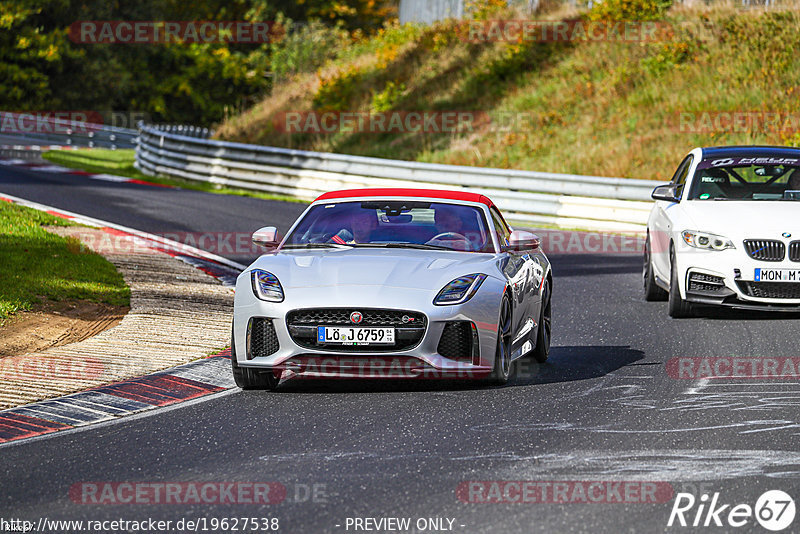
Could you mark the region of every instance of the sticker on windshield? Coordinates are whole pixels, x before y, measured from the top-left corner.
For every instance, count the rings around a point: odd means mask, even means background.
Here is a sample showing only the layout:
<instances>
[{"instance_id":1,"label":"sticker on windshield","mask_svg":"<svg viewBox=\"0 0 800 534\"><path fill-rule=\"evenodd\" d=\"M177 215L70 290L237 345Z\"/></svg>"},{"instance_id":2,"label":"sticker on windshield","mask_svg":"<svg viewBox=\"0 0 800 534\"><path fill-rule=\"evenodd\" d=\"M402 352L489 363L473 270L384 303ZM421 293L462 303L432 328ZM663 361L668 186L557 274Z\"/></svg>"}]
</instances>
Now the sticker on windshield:
<instances>
[{"instance_id":1,"label":"sticker on windshield","mask_svg":"<svg viewBox=\"0 0 800 534\"><path fill-rule=\"evenodd\" d=\"M800 166L800 159L796 158L766 157L742 157L738 158L728 158L708 159L701 161L698 165L698 169L712 168L734 166L761 165L779 165Z\"/></svg>"}]
</instances>

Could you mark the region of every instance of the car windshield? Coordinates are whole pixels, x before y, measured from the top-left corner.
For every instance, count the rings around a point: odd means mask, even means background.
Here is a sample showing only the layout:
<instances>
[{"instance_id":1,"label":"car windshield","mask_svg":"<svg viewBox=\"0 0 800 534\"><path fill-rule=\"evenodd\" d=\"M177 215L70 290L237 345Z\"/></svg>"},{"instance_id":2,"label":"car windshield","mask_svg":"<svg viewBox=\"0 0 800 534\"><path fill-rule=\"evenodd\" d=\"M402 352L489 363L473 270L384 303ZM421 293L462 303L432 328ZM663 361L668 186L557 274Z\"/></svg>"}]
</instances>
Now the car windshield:
<instances>
[{"instance_id":1,"label":"car windshield","mask_svg":"<svg viewBox=\"0 0 800 534\"><path fill-rule=\"evenodd\" d=\"M433 202L391 200L387 201L354 201L315 205L306 214L287 238L284 248L309 248L322 246L391 247L426 248L473 252L493 252L493 246L484 214L480 209L470 206Z\"/></svg>"},{"instance_id":2,"label":"car windshield","mask_svg":"<svg viewBox=\"0 0 800 534\"><path fill-rule=\"evenodd\" d=\"M689 196L689 200L800 200L800 161L794 159L778 158L725 158L727 159L704 160L698 166Z\"/></svg>"}]
</instances>

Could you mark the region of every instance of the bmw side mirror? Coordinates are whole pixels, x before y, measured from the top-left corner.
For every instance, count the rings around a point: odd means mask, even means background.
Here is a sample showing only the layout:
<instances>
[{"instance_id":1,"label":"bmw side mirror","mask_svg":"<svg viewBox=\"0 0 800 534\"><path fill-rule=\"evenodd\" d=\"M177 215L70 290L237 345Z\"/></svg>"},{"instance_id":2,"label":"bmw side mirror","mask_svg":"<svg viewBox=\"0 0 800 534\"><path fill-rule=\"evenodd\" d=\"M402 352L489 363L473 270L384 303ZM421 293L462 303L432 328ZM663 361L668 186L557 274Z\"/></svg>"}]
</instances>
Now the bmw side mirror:
<instances>
[{"instance_id":1,"label":"bmw side mirror","mask_svg":"<svg viewBox=\"0 0 800 534\"><path fill-rule=\"evenodd\" d=\"M680 202L680 197L678 190L679 186L676 184L669 184L656 187L652 192L651 197L656 200L661 200L671 202Z\"/></svg>"},{"instance_id":2,"label":"bmw side mirror","mask_svg":"<svg viewBox=\"0 0 800 534\"><path fill-rule=\"evenodd\" d=\"M269 248L276 248L280 243L278 236L278 232L276 227L268 226L270 227L263 227L252 234L252 241L254 244Z\"/></svg>"},{"instance_id":3,"label":"bmw side mirror","mask_svg":"<svg viewBox=\"0 0 800 534\"><path fill-rule=\"evenodd\" d=\"M521 230L515 230L510 233L509 244L505 250L521 251L538 249L540 245L540 238L536 235L530 232Z\"/></svg>"}]
</instances>

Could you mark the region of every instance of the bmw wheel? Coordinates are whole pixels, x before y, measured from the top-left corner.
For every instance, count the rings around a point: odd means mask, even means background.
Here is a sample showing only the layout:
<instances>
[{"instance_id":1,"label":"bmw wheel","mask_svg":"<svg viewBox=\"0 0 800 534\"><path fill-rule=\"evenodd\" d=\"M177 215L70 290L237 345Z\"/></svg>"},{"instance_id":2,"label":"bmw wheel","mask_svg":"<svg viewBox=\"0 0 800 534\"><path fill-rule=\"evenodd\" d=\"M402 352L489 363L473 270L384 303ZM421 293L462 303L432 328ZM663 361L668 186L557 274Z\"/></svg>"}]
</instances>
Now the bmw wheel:
<instances>
[{"instance_id":1,"label":"bmw wheel","mask_svg":"<svg viewBox=\"0 0 800 534\"><path fill-rule=\"evenodd\" d=\"M652 254L649 233L644 246L643 269L643 275L644 297L646 301L665 301L668 297L668 293L656 284L652 264Z\"/></svg>"},{"instance_id":2,"label":"bmw wheel","mask_svg":"<svg viewBox=\"0 0 800 534\"><path fill-rule=\"evenodd\" d=\"M692 317L693 313L693 308L691 303L683 299L680 294L677 267L674 249L671 249L671 269L668 312L671 318L685 318Z\"/></svg>"}]
</instances>

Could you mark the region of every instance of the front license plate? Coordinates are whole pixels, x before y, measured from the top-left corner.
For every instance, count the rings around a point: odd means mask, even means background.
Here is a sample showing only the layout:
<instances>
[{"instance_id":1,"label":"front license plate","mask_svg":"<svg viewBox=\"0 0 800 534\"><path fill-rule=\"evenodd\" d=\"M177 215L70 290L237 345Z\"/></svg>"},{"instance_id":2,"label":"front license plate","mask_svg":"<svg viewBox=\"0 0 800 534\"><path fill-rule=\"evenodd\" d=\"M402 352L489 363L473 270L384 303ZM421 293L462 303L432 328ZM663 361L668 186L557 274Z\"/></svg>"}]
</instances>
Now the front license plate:
<instances>
[{"instance_id":1,"label":"front license plate","mask_svg":"<svg viewBox=\"0 0 800 534\"><path fill-rule=\"evenodd\" d=\"M800 282L800 269L771 269L755 268L754 281L759 282L775 281L776 282Z\"/></svg>"},{"instance_id":2,"label":"front license plate","mask_svg":"<svg viewBox=\"0 0 800 534\"><path fill-rule=\"evenodd\" d=\"M363 327L342 327L318 326L318 344L327 344L359 345L386 344L395 344L395 332L394 328Z\"/></svg>"}]
</instances>

